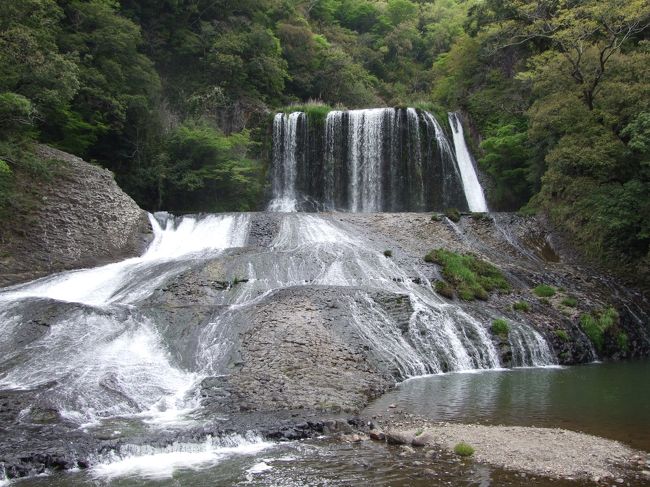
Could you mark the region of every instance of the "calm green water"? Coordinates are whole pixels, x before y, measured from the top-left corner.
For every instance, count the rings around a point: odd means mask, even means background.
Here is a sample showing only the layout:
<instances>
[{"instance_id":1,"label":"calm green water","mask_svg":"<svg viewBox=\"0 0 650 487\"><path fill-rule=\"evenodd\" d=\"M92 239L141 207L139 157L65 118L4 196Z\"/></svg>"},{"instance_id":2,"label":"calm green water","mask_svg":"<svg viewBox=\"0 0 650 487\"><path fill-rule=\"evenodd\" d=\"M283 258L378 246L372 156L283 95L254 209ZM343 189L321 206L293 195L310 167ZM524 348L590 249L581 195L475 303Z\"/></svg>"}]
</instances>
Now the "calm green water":
<instances>
[{"instance_id":1,"label":"calm green water","mask_svg":"<svg viewBox=\"0 0 650 487\"><path fill-rule=\"evenodd\" d=\"M468 422L512 425L558 427L579 431L621 441L636 448L650 451L650 361L639 362L596 364L563 368L521 369L435 376L409 380L401 384L398 389L384 396L366 410L366 414L390 414L389 405L396 404L398 409L439 421Z\"/></svg>"}]
</instances>

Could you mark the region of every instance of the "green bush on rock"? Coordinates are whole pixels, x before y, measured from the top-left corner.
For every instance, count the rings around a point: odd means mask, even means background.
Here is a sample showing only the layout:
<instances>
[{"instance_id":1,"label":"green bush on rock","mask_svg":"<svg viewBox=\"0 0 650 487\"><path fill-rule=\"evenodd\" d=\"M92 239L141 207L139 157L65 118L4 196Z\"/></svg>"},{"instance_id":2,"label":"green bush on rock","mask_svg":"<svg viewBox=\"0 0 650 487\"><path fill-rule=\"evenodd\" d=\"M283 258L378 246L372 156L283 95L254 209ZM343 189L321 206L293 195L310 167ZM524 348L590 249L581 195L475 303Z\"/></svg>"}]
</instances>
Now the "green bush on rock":
<instances>
[{"instance_id":1,"label":"green bush on rock","mask_svg":"<svg viewBox=\"0 0 650 487\"><path fill-rule=\"evenodd\" d=\"M501 272L493 265L476 257L472 254L460 254L442 249L435 249L427 254L424 259L427 262L442 265L442 273L446 280L454 289L461 299L468 301L476 299L487 300L489 292L494 290L509 292L511 287Z\"/></svg>"},{"instance_id":2,"label":"green bush on rock","mask_svg":"<svg viewBox=\"0 0 650 487\"><path fill-rule=\"evenodd\" d=\"M459 442L461 443L456 444L454 448L454 452L458 455L462 457L468 457L474 454L475 450L472 446L464 442Z\"/></svg>"},{"instance_id":3,"label":"green bush on rock","mask_svg":"<svg viewBox=\"0 0 650 487\"><path fill-rule=\"evenodd\" d=\"M447 208L444 213L447 218L452 221L456 223L460 221L461 215L458 209L454 208Z\"/></svg>"},{"instance_id":4,"label":"green bush on rock","mask_svg":"<svg viewBox=\"0 0 650 487\"><path fill-rule=\"evenodd\" d=\"M510 329L509 325L507 321L503 319L495 319L492 323L491 328L492 332L502 338L507 338Z\"/></svg>"},{"instance_id":5,"label":"green bush on rock","mask_svg":"<svg viewBox=\"0 0 650 487\"><path fill-rule=\"evenodd\" d=\"M619 317L617 312L614 308L610 307L609 308L592 314L583 314L580 318L580 326L599 352L603 350L605 341L605 335L606 331L618 323Z\"/></svg>"},{"instance_id":6,"label":"green bush on rock","mask_svg":"<svg viewBox=\"0 0 650 487\"><path fill-rule=\"evenodd\" d=\"M514 303L513 304L513 310L526 312L530 311L530 304L524 301L518 301Z\"/></svg>"},{"instance_id":7,"label":"green bush on rock","mask_svg":"<svg viewBox=\"0 0 650 487\"><path fill-rule=\"evenodd\" d=\"M439 294L447 298L452 299L454 298L454 288L448 283L444 281L436 281L434 285L435 291Z\"/></svg>"},{"instance_id":8,"label":"green bush on rock","mask_svg":"<svg viewBox=\"0 0 650 487\"><path fill-rule=\"evenodd\" d=\"M539 285L533 289L534 294L538 296L539 297L544 297L546 298L554 296L556 293L556 289L553 287L548 285L542 284L543 285Z\"/></svg>"}]
</instances>

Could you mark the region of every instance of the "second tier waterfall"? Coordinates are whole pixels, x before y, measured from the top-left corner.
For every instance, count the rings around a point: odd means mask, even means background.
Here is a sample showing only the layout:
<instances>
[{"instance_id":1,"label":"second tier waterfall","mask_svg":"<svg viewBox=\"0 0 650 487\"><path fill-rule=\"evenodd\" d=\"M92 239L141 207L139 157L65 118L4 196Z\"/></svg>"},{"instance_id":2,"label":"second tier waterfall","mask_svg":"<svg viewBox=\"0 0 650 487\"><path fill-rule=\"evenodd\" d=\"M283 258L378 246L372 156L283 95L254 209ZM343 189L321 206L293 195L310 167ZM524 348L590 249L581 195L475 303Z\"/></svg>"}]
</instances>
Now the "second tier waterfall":
<instances>
[{"instance_id":1,"label":"second tier waterfall","mask_svg":"<svg viewBox=\"0 0 650 487\"><path fill-rule=\"evenodd\" d=\"M476 192L472 186L468 194L466 172L470 169L465 166L460 170L454 148L441 125L431 113L411 108L405 109L379 108L373 109L329 112L325 118L317 120L302 112L288 114L280 113L275 116L273 127L273 161L271 173L272 199L268 209L275 211L309 211L336 210L358 212L389 212L442 210L451 207L463 210L486 211L486 206L477 205L468 196Z\"/></svg>"}]
</instances>

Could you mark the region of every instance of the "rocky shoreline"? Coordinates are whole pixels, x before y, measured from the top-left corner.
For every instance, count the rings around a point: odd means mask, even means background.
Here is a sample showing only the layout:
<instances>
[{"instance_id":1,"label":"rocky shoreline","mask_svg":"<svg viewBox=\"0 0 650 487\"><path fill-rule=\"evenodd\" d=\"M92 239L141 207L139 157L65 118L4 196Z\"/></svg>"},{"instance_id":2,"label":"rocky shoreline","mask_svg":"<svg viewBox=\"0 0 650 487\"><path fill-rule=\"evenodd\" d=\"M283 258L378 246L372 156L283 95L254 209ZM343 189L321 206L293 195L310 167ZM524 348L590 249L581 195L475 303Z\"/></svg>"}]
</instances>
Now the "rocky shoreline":
<instances>
[{"instance_id":1,"label":"rocky shoreline","mask_svg":"<svg viewBox=\"0 0 650 487\"><path fill-rule=\"evenodd\" d=\"M562 429L513 426L492 426L468 424L417 422L408 426L395 427L387 424L385 432L372 432L371 437L394 444L426 449L441 448L453 452L456 445L465 443L476 449L471 458L478 462L531 475L570 480L585 479L595 482L605 482L630 477L650 480L650 454L635 450L615 441Z\"/></svg>"}]
</instances>

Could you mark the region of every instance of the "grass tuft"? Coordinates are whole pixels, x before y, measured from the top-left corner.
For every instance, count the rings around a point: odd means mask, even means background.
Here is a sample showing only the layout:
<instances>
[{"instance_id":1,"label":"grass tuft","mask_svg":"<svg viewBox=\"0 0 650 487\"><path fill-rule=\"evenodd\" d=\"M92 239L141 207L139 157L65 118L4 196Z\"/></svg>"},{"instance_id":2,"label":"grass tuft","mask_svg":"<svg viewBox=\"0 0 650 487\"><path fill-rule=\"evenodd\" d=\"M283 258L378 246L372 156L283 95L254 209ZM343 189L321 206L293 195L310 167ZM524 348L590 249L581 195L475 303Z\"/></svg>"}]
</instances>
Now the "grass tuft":
<instances>
[{"instance_id":1,"label":"grass tuft","mask_svg":"<svg viewBox=\"0 0 650 487\"><path fill-rule=\"evenodd\" d=\"M458 209L454 208L447 208L444 213L447 218L452 221L456 223L460 221L461 217L461 215Z\"/></svg>"},{"instance_id":2,"label":"grass tuft","mask_svg":"<svg viewBox=\"0 0 650 487\"><path fill-rule=\"evenodd\" d=\"M508 293L512 288L498 268L491 264L478 258L472 254L460 254L442 249L437 249L428 253L423 259L427 262L442 265L442 274L449 285L454 288L460 298L467 301L471 301L476 299L487 300L489 292L495 290Z\"/></svg>"},{"instance_id":3,"label":"grass tuft","mask_svg":"<svg viewBox=\"0 0 650 487\"><path fill-rule=\"evenodd\" d=\"M561 340L565 342L567 342L571 339L570 338L568 334L565 330L561 329L555 330L555 335Z\"/></svg>"},{"instance_id":4,"label":"grass tuft","mask_svg":"<svg viewBox=\"0 0 650 487\"><path fill-rule=\"evenodd\" d=\"M475 450L472 446L464 442L459 442L461 443L456 444L454 448L454 452L458 455L464 457L468 457L474 454Z\"/></svg>"},{"instance_id":5,"label":"grass tuft","mask_svg":"<svg viewBox=\"0 0 650 487\"><path fill-rule=\"evenodd\" d=\"M577 305L577 299L574 297L569 296L569 297L564 298L561 303L563 305L567 307L575 308Z\"/></svg>"},{"instance_id":6,"label":"grass tuft","mask_svg":"<svg viewBox=\"0 0 650 487\"><path fill-rule=\"evenodd\" d=\"M540 285L539 285L533 289L534 294L538 296L539 297L544 297L546 298L554 296L556 293L556 289L553 287L548 285L542 284Z\"/></svg>"},{"instance_id":7,"label":"grass tuft","mask_svg":"<svg viewBox=\"0 0 650 487\"><path fill-rule=\"evenodd\" d=\"M494 334L502 338L507 338L510 329L509 325L507 321L503 319L495 319L492 323L491 329Z\"/></svg>"},{"instance_id":8,"label":"grass tuft","mask_svg":"<svg viewBox=\"0 0 650 487\"><path fill-rule=\"evenodd\" d=\"M453 299L455 294L453 286L448 283L444 281L435 281L434 288L437 293L449 299Z\"/></svg>"},{"instance_id":9,"label":"grass tuft","mask_svg":"<svg viewBox=\"0 0 650 487\"><path fill-rule=\"evenodd\" d=\"M524 301L518 301L514 303L513 302L512 308L513 306L513 310L518 311L529 312L530 310L530 304Z\"/></svg>"}]
</instances>

